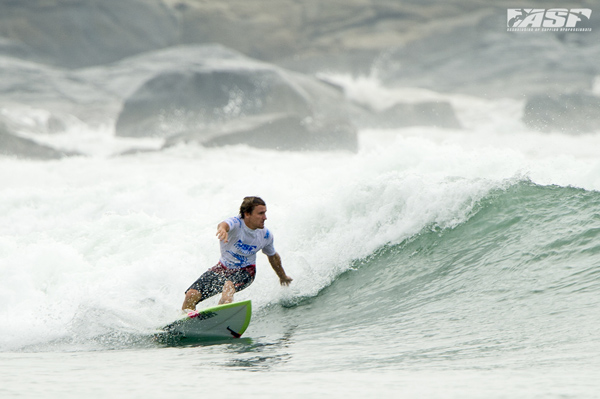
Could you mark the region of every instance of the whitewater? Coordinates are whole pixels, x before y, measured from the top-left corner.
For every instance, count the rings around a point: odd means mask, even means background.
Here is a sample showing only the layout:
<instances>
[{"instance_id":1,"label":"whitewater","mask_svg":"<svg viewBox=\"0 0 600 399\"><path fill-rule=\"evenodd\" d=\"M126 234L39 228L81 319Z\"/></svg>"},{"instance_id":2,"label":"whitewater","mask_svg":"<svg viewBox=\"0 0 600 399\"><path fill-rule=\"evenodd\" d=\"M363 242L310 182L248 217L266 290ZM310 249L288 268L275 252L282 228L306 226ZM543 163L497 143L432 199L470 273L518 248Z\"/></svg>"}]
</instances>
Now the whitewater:
<instances>
[{"instance_id":1,"label":"whitewater","mask_svg":"<svg viewBox=\"0 0 600 399\"><path fill-rule=\"evenodd\" d=\"M348 97L380 110L399 100L443 99L452 102L464 130L415 127L403 129L361 129L358 152L283 152L239 146L208 148L184 144L160 151L157 139L142 141L148 151L118 156L133 140L116 138L111 127L90 128L75 120L65 134L36 137L88 155L48 161L0 157L0 396L5 397L173 397L183 394L308 397L364 397L368 396L480 398L595 397L599 388L600 237L600 134L534 133L521 124L522 101L490 100L381 86L375 78L354 78L342 75L328 77L344 87ZM243 339L217 345L165 346L151 341L153 331L177 317L186 287L219 258L216 224L237 212L243 196L260 195L267 203L267 227L275 233L275 246L293 283L281 288L265 257L259 256L256 282L236 296L236 300L253 299L254 317ZM34 123L42 112L24 109L19 116ZM200 306L213 306L218 299L213 297Z\"/></svg>"}]
</instances>

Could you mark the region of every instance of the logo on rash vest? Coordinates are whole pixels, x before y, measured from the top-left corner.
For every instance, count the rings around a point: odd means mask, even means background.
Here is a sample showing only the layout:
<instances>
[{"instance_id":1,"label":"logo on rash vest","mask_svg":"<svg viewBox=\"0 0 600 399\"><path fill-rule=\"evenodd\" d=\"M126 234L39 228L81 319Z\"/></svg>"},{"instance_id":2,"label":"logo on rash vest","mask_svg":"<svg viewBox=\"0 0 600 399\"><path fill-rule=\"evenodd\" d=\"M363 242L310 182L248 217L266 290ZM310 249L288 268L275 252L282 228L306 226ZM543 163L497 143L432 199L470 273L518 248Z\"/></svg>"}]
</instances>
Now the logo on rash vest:
<instances>
[{"instance_id":1,"label":"logo on rash vest","mask_svg":"<svg viewBox=\"0 0 600 399\"><path fill-rule=\"evenodd\" d=\"M226 251L235 259L239 261L236 263L227 262L227 267L232 268L237 268L242 267L247 264L248 264L248 258L244 256L235 253L231 251Z\"/></svg>"},{"instance_id":2,"label":"logo on rash vest","mask_svg":"<svg viewBox=\"0 0 600 399\"><path fill-rule=\"evenodd\" d=\"M235 246L241 253L248 254L252 254L256 252L257 246L256 246L245 244L240 240L238 240L235 245Z\"/></svg>"}]
</instances>

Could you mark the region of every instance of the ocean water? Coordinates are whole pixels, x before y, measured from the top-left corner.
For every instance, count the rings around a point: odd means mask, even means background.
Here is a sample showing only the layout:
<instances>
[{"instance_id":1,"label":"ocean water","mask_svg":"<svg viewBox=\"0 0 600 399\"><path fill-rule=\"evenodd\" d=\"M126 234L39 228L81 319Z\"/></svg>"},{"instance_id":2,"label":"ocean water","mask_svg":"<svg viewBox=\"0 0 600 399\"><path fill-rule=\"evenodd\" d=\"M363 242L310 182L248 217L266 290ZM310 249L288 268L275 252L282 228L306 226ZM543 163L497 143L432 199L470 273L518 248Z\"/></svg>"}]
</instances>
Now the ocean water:
<instances>
[{"instance_id":1,"label":"ocean water","mask_svg":"<svg viewBox=\"0 0 600 399\"><path fill-rule=\"evenodd\" d=\"M131 142L113 137L111 129L91 129L75 124L67 134L45 138L89 155L46 162L0 157L0 396L60 398L216 396L285 397L528 398L594 398L600 390L600 318L600 135L545 134L529 131L520 122L522 103L512 100L489 101L462 96L444 96L458 111L463 131L418 127L394 130L362 129L359 153L333 152L288 153L237 146L210 149L183 145L165 151L113 157ZM261 195L268 203L268 222L287 273L295 279L289 288L280 287L264 256L259 255L257 281L235 298L253 300L253 320L243 338L219 343L167 346L151 341L153 331L177 317L185 288L218 259L216 224L235 213L245 195ZM441 95L420 90L390 90L378 84L375 78L335 77L349 95L377 108L399 99L437 98ZM200 306L213 306L217 299L212 297Z\"/></svg>"}]
</instances>

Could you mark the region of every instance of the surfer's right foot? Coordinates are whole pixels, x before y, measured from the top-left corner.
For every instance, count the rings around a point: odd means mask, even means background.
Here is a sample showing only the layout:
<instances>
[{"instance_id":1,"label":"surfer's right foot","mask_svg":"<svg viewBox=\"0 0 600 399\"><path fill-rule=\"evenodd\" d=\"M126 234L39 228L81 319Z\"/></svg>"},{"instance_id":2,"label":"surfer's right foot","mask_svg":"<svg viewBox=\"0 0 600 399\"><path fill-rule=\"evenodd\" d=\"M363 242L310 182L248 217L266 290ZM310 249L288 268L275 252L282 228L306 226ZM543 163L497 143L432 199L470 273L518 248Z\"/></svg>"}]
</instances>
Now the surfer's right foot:
<instances>
[{"instance_id":1,"label":"surfer's right foot","mask_svg":"<svg viewBox=\"0 0 600 399\"><path fill-rule=\"evenodd\" d=\"M198 313L195 309L185 308L187 309L183 309L180 311L184 314L189 315L191 313Z\"/></svg>"}]
</instances>

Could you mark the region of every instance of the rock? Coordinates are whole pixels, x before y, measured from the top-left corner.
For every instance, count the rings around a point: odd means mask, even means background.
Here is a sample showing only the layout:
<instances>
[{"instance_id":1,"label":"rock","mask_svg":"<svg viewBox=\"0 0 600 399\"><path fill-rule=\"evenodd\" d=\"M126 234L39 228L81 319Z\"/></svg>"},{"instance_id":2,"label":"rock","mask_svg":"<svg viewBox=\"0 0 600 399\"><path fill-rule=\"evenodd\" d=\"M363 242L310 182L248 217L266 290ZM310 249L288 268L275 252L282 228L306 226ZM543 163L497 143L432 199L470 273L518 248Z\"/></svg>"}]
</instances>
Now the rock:
<instances>
[{"instance_id":1,"label":"rock","mask_svg":"<svg viewBox=\"0 0 600 399\"><path fill-rule=\"evenodd\" d=\"M65 121L61 119L56 116L51 114L48 118L46 122L46 128L47 132L53 134L57 133L61 133L67 130L67 125Z\"/></svg>"},{"instance_id":2,"label":"rock","mask_svg":"<svg viewBox=\"0 0 600 399\"><path fill-rule=\"evenodd\" d=\"M241 54L217 45L185 46L159 50L137 55L112 64L76 70L60 68L0 55L0 63L2 67L2 79L0 79L0 104L16 104L46 110L51 114L62 115L70 115L92 126L100 126L113 125L117 116L121 110L124 100L137 90L145 82L164 71L185 70L194 66L201 60L208 58L224 60L243 56ZM49 129L60 131L61 127L53 122Z\"/></svg>"},{"instance_id":3,"label":"rock","mask_svg":"<svg viewBox=\"0 0 600 399\"><path fill-rule=\"evenodd\" d=\"M508 97L521 99L528 95L553 89L576 91L589 90L593 80L600 72L597 61L600 57L600 19L592 18L587 22L591 32L507 32L507 9L516 5L511 1L462 0L458 2L367 0L349 0L342 2L305 1L231 0L224 2L188 0L29 0L25 1L4 1L0 7L0 54L70 68L86 67L114 62L137 54L181 45L219 43L252 57L305 73L324 71L367 75L375 72L384 85L427 88L439 92L453 92L492 98ZM592 7L588 1L580 7Z\"/></svg>"},{"instance_id":4,"label":"rock","mask_svg":"<svg viewBox=\"0 0 600 399\"><path fill-rule=\"evenodd\" d=\"M68 70L2 56L4 79L0 79L0 96L7 109L16 110L26 108L40 115L40 121L28 129L32 134L63 132L71 125L71 118L89 126L100 126L115 123L117 135L129 137L167 137L177 133L199 131L241 118L249 118L254 116L282 114L293 116L304 124L293 127L303 133L303 142L286 145L273 133L272 148L330 149L335 148L356 149L356 133L348 116L348 105L343 92L338 86L322 82L317 79L253 60L220 45L174 47L142 54L122 60L114 64L79 70ZM258 143L248 139L240 142ZM221 142L215 139L211 145Z\"/></svg>"},{"instance_id":5,"label":"rock","mask_svg":"<svg viewBox=\"0 0 600 399\"><path fill-rule=\"evenodd\" d=\"M225 59L221 55L211 56L209 52L203 52L204 58L196 58L196 63L189 63L183 68L179 65L167 66L126 99L116 123L116 134L125 137L166 137L191 133L194 141L199 141L206 145L222 145L236 142L268 148L305 149L356 149L356 133L348 116L347 103L342 93L336 88L312 78L238 55L231 54ZM291 131L285 135L280 131L284 126ZM192 48L181 48L182 52L196 51ZM212 137L209 139L197 139L202 134ZM223 132L220 138L214 137L218 131ZM292 132L299 134L300 138L294 138ZM238 124L230 123L240 119Z\"/></svg>"},{"instance_id":6,"label":"rock","mask_svg":"<svg viewBox=\"0 0 600 399\"><path fill-rule=\"evenodd\" d=\"M194 142L209 147L240 144L244 144L259 148L263 148L292 151L313 150L331 150L340 149L356 151L358 146L355 127L346 121L331 121L326 125L320 125L296 115L286 114L269 114L258 116L243 118L216 126L212 128L202 129L173 136L166 141L165 147L170 147L181 142ZM345 144L344 148L341 143Z\"/></svg>"},{"instance_id":7,"label":"rock","mask_svg":"<svg viewBox=\"0 0 600 399\"><path fill-rule=\"evenodd\" d=\"M0 21L0 35L7 38L3 47L30 60L66 67L74 68L109 63L131 55L177 44L179 33L179 24L176 14L160 0L29 0L27 1L4 1L1 6Z\"/></svg>"},{"instance_id":8,"label":"rock","mask_svg":"<svg viewBox=\"0 0 600 399\"><path fill-rule=\"evenodd\" d=\"M77 155L76 153L60 151L50 147L37 143L32 140L17 136L8 131L8 130L4 124L0 122L0 155L17 156L15 157L33 159L46 160L59 159L66 156Z\"/></svg>"},{"instance_id":9,"label":"rock","mask_svg":"<svg viewBox=\"0 0 600 399\"><path fill-rule=\"evenodd\" d=\"M25 45L14 40L11 40L0 36L0 54L12 57L24 59L36 57L35 53Z\"/></svg>"},{"instance_id":10,"label":"rock","mask_svg":"<svg viewBox=\"0 0 600 399\"><path fill-rule=\"evenodd\" d=\"M38 132L45 133L63 132L66 128L66 120L70 116L89 124L98 126L112 124L116 114L120 109L122 99L108 90L107 86L112 82L112 76L103 75L104 80L100 82L90 78L88 72L75 71L58 68L8 57L0 56L3 79L0 79L0 105L9 109L16 108L29 108L39 110L43 110L52 115L48 120L47 126ZM136 80L131 77L126 80Z\"/></svg>"},{"instance_id":11,"label":"rock","mask_svg":"<svg viewBox=\"0 0 600 399\"><path fill-rule=\"evenodd\" d=\"M425 126L452 129L458 129L462 128L451 103L445 101L433 100L431 101L426 101L407 103L397 103L383 110L374 110L367 106L363 106L359 108L360 104L356 104L357 108L353 112L352 120L359 128L380 128L389 129L402 128L416 126Z\"/></svg>"},{"instance_id":12,"label":"rock","mask_svg":"<svg viewBox=\"0 0 600 399\"><path fill-rule=\"evenodd\" d=\"M377 127L397 128L413 126L428 126L444 128L457 129L461 128L460 124L450 103L446 102L422 102L413 104L407 103L397 104L375 115L376 123Z\"/></svg>"},{"instance_id":13,"label":"rock","mask_svg":"<svg viewBox=\"0 0 600 399\"><path fill-rule=\"evenodd\" d=\"M463 93L480 97L497 98L507 97L520 99L535 93L560 90L579 91L591 89L593 80L600 72L597 61L600 57L600 48L597 44L600 25L598 21L591 32L572 33L554 32L529 33L525 32L507 32L504 26L506 22L506 11L490 7L467 13L461 21L449 21L428 35L424 35L390 50L386 56L378 65L381 71L380 77L388 85L425 88L441 92Z\"/></svg>"},{"instance_id":14,"label":"rock","mask_svg":"<svg viewBox=\"0 0 600 399\"><path fill-rule=\"evenodd\" d=\"M179 131L197 127L200 128L246 116L250 116L262 113L291 112L306 117L310 111L300 92L296 91L272 70L212 69L204 71L165 72L160 74L147 82L130 97L126 100L116 124L116 135L130 137L167 137Z\"/></svg>"},{"instance_id":15,"label":"rock","mask_svg":"<svg viewBox=\"0 0 600 399\"><path fill-rule=\"evenodd\" d=\"M600 131L600 98L589 94L581 93L573 93L569 94L551 95L546 94L533 96L527 100L524 111L523 120L526 125L534 129L545 132L586 133Z\"/></svg>"}]
</instances>

